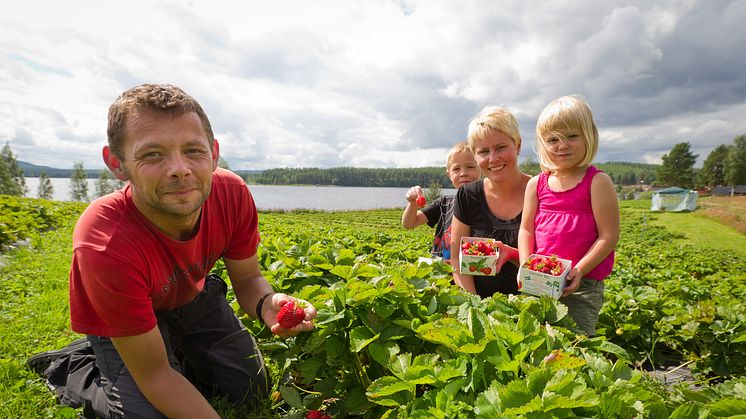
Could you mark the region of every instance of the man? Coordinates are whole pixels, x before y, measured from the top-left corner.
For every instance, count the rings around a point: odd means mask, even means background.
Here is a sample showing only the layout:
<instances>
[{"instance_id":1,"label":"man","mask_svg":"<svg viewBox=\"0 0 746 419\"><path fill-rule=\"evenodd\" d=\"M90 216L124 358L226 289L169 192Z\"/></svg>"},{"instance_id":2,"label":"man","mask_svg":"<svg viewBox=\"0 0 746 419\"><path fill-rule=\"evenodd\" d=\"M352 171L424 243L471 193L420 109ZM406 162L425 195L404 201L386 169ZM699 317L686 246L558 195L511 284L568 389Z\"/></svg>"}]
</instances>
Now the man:
<instances>
[{"instance_id":1,"label":"man","mask_svg":"<svg viewBox=\"0 0 746 419\"><path fill-rule=\"evenodd\" d=\"M169 417L218 418L205 396L222 395L235 402L254 402L266 394L268 385L260 351L225 299L226 285L218 276L208 275L217 260L222 258L241 309L261 320L277 335L287 337L312 329L316 310L307 303L305 321L290 329L283 329L275 319L281 307L293 298L273 291L260 271L256 252L259 240L256 207L243 179L217 166L219 147L206 114L197 101L175 86L146 84L125 91L109 108L108 145L103 148L103 160L118 179L129 182L123 189L93 202L83 213L74 230L70 290L71 327L88 337L70 346L75 352L90 346L95 364L73 357L60 361L70 350L53 351L30 358L29 365L38 370L54 360L44 373L64 404L84 404L86 414L107 417Z\"/></svg>"}]
</instances>

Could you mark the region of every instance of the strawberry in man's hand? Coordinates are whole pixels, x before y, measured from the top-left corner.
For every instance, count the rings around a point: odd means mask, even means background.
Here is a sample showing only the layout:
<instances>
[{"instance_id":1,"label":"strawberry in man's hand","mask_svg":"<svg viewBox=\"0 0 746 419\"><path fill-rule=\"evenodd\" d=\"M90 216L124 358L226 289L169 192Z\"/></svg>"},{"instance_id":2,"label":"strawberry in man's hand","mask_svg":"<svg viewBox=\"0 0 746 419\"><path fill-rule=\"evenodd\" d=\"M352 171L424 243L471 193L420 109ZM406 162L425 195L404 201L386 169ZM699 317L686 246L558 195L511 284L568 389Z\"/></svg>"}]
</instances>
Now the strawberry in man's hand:
<instances>
[{"instance_id":1,"label":"strawberry in man's hand","mask_svg":"<svg viewBox=\"0 0 746 419\"><path fill-rule=\"evenodd\" d=\"M416 204L417 204L419 208L423 208L426 204L426 198L422 195L418 195L416 199Z\"/></svg>"},{"instance_id":2,"label":"strawberry in man's hand","mask_svg":"<svg viewBox=\"0 0 746 419\"><path fill-rule=\"evenodd\" d=\"M289 301L282 306L277 316L277 321L282 328L287 329L291 329L304 321L306 314L303 306L297 304L293 301Z\"/></svg>"}]
</instances>

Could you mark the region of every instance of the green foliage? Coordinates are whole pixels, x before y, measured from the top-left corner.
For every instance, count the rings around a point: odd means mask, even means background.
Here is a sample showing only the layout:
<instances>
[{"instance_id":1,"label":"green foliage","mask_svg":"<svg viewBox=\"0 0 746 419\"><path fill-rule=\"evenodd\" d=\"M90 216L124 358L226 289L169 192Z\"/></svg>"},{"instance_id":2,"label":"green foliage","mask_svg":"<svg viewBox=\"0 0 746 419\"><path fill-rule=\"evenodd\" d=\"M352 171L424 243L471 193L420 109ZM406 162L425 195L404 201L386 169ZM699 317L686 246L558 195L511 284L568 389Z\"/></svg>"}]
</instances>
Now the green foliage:
<instances>
[{"instance_id":1,"label":"green foliage","mask_svg":"<svg viewBox=\"0 0 746 419\"><path fill-rule=\"evenodd\" d=\"M599 325L600 336L591 339L574 335L566 307L554 300L521 295L483 299L466 293L451 284L451 267L439 261L418 261L429 253L430 231L420 229L406 230L399 227L400 210L337 212L294 211L282 213L262 212L259 218L262 239L258 255L263 270L275 289L309 300L317 309L316 330L288 339L277 338L234 305L241 320L258 339L278 396L253 413L234 409L219 400L211 401L223 417L302 417L306 409L321 409L335 417L493 418L636 417L646 418L731 417L745 413L746 381L743 373L746 317L742 302L746 294L744 260L722 252L671 246L673 235L649 223L649 212L622 204L622 241L617 249L618 265L607 283L606 301ZM68 328L67 285L71 228L85 204L11 198L0 214L15 205L40 206L59 225L59 231L33 232L41 216L25 219L32 246L12 252L9 266L0 267L0 354L0 387L8 395L0 405L0 417L74 417L79 411L60 407L41 380L22 366L25 358L33 353L62 346L74 337ZM699 387L681 386L665 387L647 378L638 366L678 353L700 378ZM214 271L224 275L221 263Z\"/></svg>"},{"instance_id":2,"label":"green foliage","mask_svg":"<svg viewBox=\"0 0 746 419\"><path fill-rule=\"evenodd\" d=\"M676 186L690 189L694 187L695 179L694 166L697 156L692 154L690 150L690 145L687 141L675 145L668 154L662 155L662 164L658 169L656 179L656 183L662 186Z\"/></svg>"},{"instance_id":3,"label":"green foliage","mask_svg":"<svg viewBox=\"0 0 746 419\"><path fill-rule=\"evenodd\" d=\"M116 180L112 173L107 169L100 171L99 177L95 184L96 193L96 197L101 197L110 193L114 192L116 189Z\"/></svg>"},{"instance_id":4,"label":"green foliage","mask_svg":"<svg viewBox=\"0 0 746 419\"><path fill-rule=\"evenodd\" d=\"M746 374L746 308L742 303L746 297L746 259L725 251L705 251L702 247L684 246L672 246L673 234L648 222L649 213L622 209L622 224L622 238L617 249L614 273L607 282L606 299L599 321L598 333L603 334L611 341L627 349L639 364L658 365L672 356L683 361L689 361L694 372L704 377L712 375L723 377L740 376Z\"/></svg>"},{"instance_id":5,"label":"green foliage","mask_svg":"<svg viewBox=\"0 0 746 419\"><path fill-rule=\"evenodd\" d=\"M25 198L7 195L0 195L0 251L7 246L28 238L32 232L45 230L56 227L59 223L69 222L70 218L80 211L81 207L64 203L58 205L45 200Z\"/></svg>"},{"instance_id":6,"label":"green foliage","mask_svg":"<svg viewBox=\"0 0 746 419\"><path fill-rule=\"evenodd\" d=\"M37 196L42 199L52 199L54 190L53 186L50 179L47 174L46 171L42 171L39 177L39 182L37 190Z\"/></svg>"},{"instance_id":7,"label":"green foliage","mask_svg":"<svg viewBox=\"0 0 746 419\"><path fill-rule=\"evenodd\" d=\"M698 172L697 181L698 186L705 187L712 187L724 185L726 184L726 163L730 149L729 145L721 144L710 152L710 153L704 162L702 169Z\"/></svg>"},{"instance_id":8,"label":"green foliage","mask_svg":"<svg viewBox=\"0 0 746 419\"><path fill-rule=\"evenodd\" d=\"M428 186L425 192L425 197L428 202L433 202L437 199L440 198L442 193L440 183L433 181Z\"/></svg>"},{"instance_id":9,"label":"green foliage","mask_svg":"<svg viewBox=\"0 0 746 419\"><path fill-rule=\"evenodd\" d=\"M746 136L741 135L733 139L733 144L730 148L726 159L725 176L727 184L734 185L746 185Z\"/></svg>"},{"instance_id":10,"label":"green foliage","mask_svg":"<svg viewBox=\"0 0 746 419\"><path fill-rule=\"evenodd\" d=\"M337 168L284 168L270 169L263 172L260 177L253 179L257 184L300 184L323 185L351 186L390 187L409 187L413 185L428 185L432 183L438 183L441 187L448 188L453 186L445 175L444 177L445 167L439 167L388 169L341 167Z\"/></svg>"},{"instance_id":11,"label":"green foliage","mask_svg":"<svg viewBox=\"0 0 746 419\"><path fill-rule=\"evenodd\" d=\"M87 176L83 166L83 162L75 162L73 166L73 170L71 175L70 190L72 201L88 202L88 187Z\"/></svg>"},{"instance_id":12,"label":"green foliage","mask_svg":"<svg viewBox=\"0 0 746 419\"><path fill-rule=\"evenodd\" d=\"M23 196L27 193L23 171L19 166L15 156L10 147L9 143L7 141L0 154L0 194L10 195Z\"/></svg>"}]
</instances>

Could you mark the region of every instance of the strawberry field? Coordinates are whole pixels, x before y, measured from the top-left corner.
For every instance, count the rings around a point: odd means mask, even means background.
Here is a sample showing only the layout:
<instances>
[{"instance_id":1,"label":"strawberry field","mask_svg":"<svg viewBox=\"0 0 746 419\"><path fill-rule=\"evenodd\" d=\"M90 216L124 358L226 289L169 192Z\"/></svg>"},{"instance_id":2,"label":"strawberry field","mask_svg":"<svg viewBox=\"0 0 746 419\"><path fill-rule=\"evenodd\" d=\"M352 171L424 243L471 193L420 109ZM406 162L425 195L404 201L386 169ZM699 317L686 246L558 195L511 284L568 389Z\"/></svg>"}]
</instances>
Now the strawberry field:
<instances>
[{"instance_id":1,"label":"strawberry field","mask_svg":"<svg viewBox=\"0 0 746 419\"><path fill-rule=\"evenodd\" d=\"M690 245L659 225L645 203L623 202L622 207L622 232L615 269L606 286L606 299L598 325L599 336L591 339L577 335L565 307L553 300L522 295L481 300L451 285L451 266L418 261L429 253L432 230L424 227L406 231L400 227L401 209L346 212L264 212L259 215L262 238L259 253L263 271L276 289L310 301L319 310L315 330L290 339L277 338L233 304L261 346L273 384L272 399L253 412L237 411L218 400L210 400L224 418L282 417L298 419L314 409L335 418L353 417L476 418L561 418L572 417L701 418L746 417L746 253L745 246L714 250L707 242ZM76 337L69 329L67 290L72 224L84 206L14 198L0 201L0 228L6 244L25 239L29 245L5 250L0 266L0 325L3 338L0 344L0 387L8 396L0 404L0 417L76 417L79 410L60 407L39 377L26 369L24 362L30 354L60 347ZM679 384L651 378L651 373L671 377L686 369L692 379ZM711 234L745 244L743 235L729 236L713 228Z\"/></svg>"},{"instance_id":2,"label":"strawberry field","mask_svg":"<svg viewBox=\"0 0 746 419\"><path fill-rule=\"evenodd\" d=\"M305 411L318 409L333 417L527 417L647 417L658 418L729 417L746 413L746 261L742 256L693 247L672 245L672 234L647 222L648 212L623 207L623 224L615 271L609 280L596 338L578 336L564 306L546 297L498 296L483 301L451 285L450 266L417 262L428 251L431 231L425 228L408 231L398 228L400 210L338 213L261 213L260 226L263 233L260 255L265 274L276 289L310 301L318 309L315 331L287 340L276 338L246 315L243 322L257 335L276 382L273 412L279 416L302 417ZM691 369L693 382L667 386L649 377L646 371L669 366Z\"/></svg>"}]
</instances>

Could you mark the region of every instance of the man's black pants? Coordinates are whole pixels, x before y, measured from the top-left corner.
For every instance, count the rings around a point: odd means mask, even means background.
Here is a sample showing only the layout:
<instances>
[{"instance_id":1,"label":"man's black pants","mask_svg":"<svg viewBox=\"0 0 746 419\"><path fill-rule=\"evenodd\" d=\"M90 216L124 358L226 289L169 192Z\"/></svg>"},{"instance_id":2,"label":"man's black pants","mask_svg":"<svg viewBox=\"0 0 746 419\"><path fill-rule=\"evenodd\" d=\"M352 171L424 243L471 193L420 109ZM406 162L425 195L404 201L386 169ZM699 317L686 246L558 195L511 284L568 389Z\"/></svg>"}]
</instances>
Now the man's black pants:
<instances>
[{"instance_id":1,"label":"man's black pants","mask_svg":"<svg viewBox=\"0 0 746 419\"><path fill-rule=\"evenodd\" d=\"M158 325L163 337L171 366L191 381L206 397L225 396L232 402L253 404L268 393L268 381L262 356L253 338L236 317L225 297L227 286L220 277L209 275L206 280L204 289L192 302L175 310L157 312ZM142 395L109 338L96 336L87 336L90 347L54 361L44 374L50 387L57 393L61 404L76 407L83 405L86 417L125 418L164 418Z\"/></svg>"}]
</instances>

